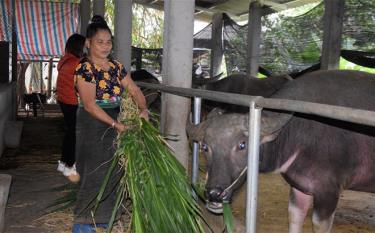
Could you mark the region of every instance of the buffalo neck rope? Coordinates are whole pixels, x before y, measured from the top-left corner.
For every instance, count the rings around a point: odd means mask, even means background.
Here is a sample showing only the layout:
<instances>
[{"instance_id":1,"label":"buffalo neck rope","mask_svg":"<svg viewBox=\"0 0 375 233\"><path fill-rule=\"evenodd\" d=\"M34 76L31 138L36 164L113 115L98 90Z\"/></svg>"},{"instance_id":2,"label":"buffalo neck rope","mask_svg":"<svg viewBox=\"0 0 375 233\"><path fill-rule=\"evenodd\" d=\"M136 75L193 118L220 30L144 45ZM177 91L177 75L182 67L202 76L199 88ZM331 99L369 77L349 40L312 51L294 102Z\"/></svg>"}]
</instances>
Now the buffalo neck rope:
<instances>
[{"instance_id":1,"label":"buffalo neck rope","mask_svg":"<svg viewBox=\"0 0 375 233\"><path fill-rule=\"evenodd\" d=\"M241 177L245 174L247 170L247 165L241 172L237 178L226 188L224 190L222 193L222 195L224 195L236 184L237 184Z\"/></svg>"}]
</instances>

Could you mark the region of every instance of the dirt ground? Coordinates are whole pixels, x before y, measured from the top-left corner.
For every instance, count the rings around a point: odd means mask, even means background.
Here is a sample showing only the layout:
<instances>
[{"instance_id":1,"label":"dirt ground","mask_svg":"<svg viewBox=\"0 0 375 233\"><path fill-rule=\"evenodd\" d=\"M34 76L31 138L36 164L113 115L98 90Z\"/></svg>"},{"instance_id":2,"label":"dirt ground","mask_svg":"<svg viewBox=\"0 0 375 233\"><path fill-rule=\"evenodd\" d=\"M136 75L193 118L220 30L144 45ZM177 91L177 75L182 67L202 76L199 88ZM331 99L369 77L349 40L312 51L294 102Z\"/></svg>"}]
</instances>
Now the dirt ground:
<instances>
[{"instance_id":1,"label":"dirt ground","mask_svg":"<svg viewBox=\"0 0 375 233\"><path fill-rule=\"evenodd\" d=\"M257 232L262 233L288 233L288 204L289 186L279 174L260 174L259 185L257 219ZM375 233L375 194L350 191L344 191L340 198L339 205L336 211L332 233ZM244 187L237 195L232 206L234 213L243 224L245 224L245 216L246 214L245 206L246 193ZM311 212L305 221L303 233L313 233L312 229Z\"/></svg>"},{"instance_id":2,"label":"dirt ground","mask_svg":"<svg viewBox=\"0 0 375 233\"><path fill-rule=\"evenodd\" d=\"M72 215L70 208L62 211L49 213L51 209L49 206L54 205L58 199L68 194L68 187L75 189L61 174L56 171L57 161L60 157L60 149L63 132L63 121L62 116L57 106L52 106L46 112L45 116L32 117L31 115L27 117L21 113L19 119L24 121L24 128L20 147L16 149L7 149L0 159L0 172L12 175L12 183L5 214L5 233L66 233L71 232ZM288 185L279 175L273 174L260 175L259 186L257 229L257 233L286 233L288 228L287 212L288 204ZM373 194L345 191L342 196L337 210L333 229L333 233L375 233L375 195ZM245 214L245 193L244 189L238 193L232 207L236 219L236 227L239 232L244 232ZM304 224L304 233L311 233L311 214ZM219 216L209 215L208 218L210 222L220 223L223 217ZM217 226L214 233L221 232Z\"/></svg>"},{"instance_id":3,"label":"dirt ground","mask_svg":"<svg viewBox=\"0 0 375 233\"><path fill-rule=\"evenodd\" d=\"M56 171L57 161L60 157L60 150L63 132L63 118L57 106L51 106L45 112L44 118L39 112L38 117L28 116L20 112L19 119L24 122L20 148L14 149L7 149L0 159L0 172L12 175L12 182L5 214L5 233L18 233L23 232L27 233L62 232L70 232L70 224L66 226L66 219L64 219L64 225L58 223L63 219L62 217L54 218L52 223L45 220L48 213L52 208L46 208L54 203L57 199L67 194L64 188L58 188L70 185L66 178ZM64 218L71 217L64 213Z\"/></svg>"}]
</instances>

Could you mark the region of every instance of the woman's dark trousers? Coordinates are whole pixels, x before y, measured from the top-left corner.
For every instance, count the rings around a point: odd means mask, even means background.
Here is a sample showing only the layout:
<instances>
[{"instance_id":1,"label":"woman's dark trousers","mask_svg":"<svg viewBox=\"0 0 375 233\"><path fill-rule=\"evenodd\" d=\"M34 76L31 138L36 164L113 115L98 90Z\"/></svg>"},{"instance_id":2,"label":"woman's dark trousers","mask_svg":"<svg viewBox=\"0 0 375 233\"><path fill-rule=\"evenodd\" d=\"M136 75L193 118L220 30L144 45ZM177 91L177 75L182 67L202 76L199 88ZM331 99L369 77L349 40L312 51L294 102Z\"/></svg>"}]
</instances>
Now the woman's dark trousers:
<instances>
[{"instance_id":1,"label":"woman's dark trousers","mask_svg":"<svg viewBox=\"0 0 375 233\"><path fill-rule=\"evenodd\" d=\"M60 107L62 111L64 118L64 123L65 133L62 146L62 151L61 162L64 162L68 167L72 167L75 162L75 155L76 135L76 131L75 133L76 125L76 114L78 106L79 105L72 105L59 102Z\"/></svg>"}]
</instances>

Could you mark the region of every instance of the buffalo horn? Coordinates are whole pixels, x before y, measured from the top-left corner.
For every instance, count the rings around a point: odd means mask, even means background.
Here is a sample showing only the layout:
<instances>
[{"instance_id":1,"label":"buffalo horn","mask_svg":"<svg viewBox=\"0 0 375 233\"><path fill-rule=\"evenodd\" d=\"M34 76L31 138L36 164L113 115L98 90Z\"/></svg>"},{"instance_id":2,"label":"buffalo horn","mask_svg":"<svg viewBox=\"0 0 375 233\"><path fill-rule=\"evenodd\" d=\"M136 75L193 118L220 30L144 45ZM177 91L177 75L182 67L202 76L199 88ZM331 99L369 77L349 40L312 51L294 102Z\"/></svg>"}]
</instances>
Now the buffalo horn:
<instances>
[{"instance_id":1,"label":"buffalo horn","mask_svg":"<svg viewBox=\"0 0 375 233\"><path fill-rule=\"evenodd\" d=\"M193 85L198 86L203 86L209 83L217 81L223 74L224 73L221 73L219 74L209 78L201 78L193 77L192 79Z\"/></svg>"}]
</instances>

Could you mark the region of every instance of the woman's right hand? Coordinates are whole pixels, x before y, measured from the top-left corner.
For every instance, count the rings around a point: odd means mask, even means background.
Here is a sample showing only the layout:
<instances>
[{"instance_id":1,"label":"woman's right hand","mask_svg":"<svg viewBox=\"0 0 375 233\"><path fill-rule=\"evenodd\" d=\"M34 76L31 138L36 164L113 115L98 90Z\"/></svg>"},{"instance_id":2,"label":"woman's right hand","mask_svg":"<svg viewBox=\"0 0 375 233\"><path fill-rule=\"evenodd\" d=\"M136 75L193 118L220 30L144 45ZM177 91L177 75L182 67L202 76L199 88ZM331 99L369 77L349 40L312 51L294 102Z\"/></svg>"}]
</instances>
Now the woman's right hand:
<instances>
[{"instance_id":1,"label":"woman's right hand","mask_svg":"<svg viewBox=\"0 0 375 233\"><path fill-rule=\"evenodd\" d=\"M114 124L114 128L120 133L124 132L125 131L130 127L128 126L127 126L119 122L115 122Z\"/></svg>"}]
</instances>

